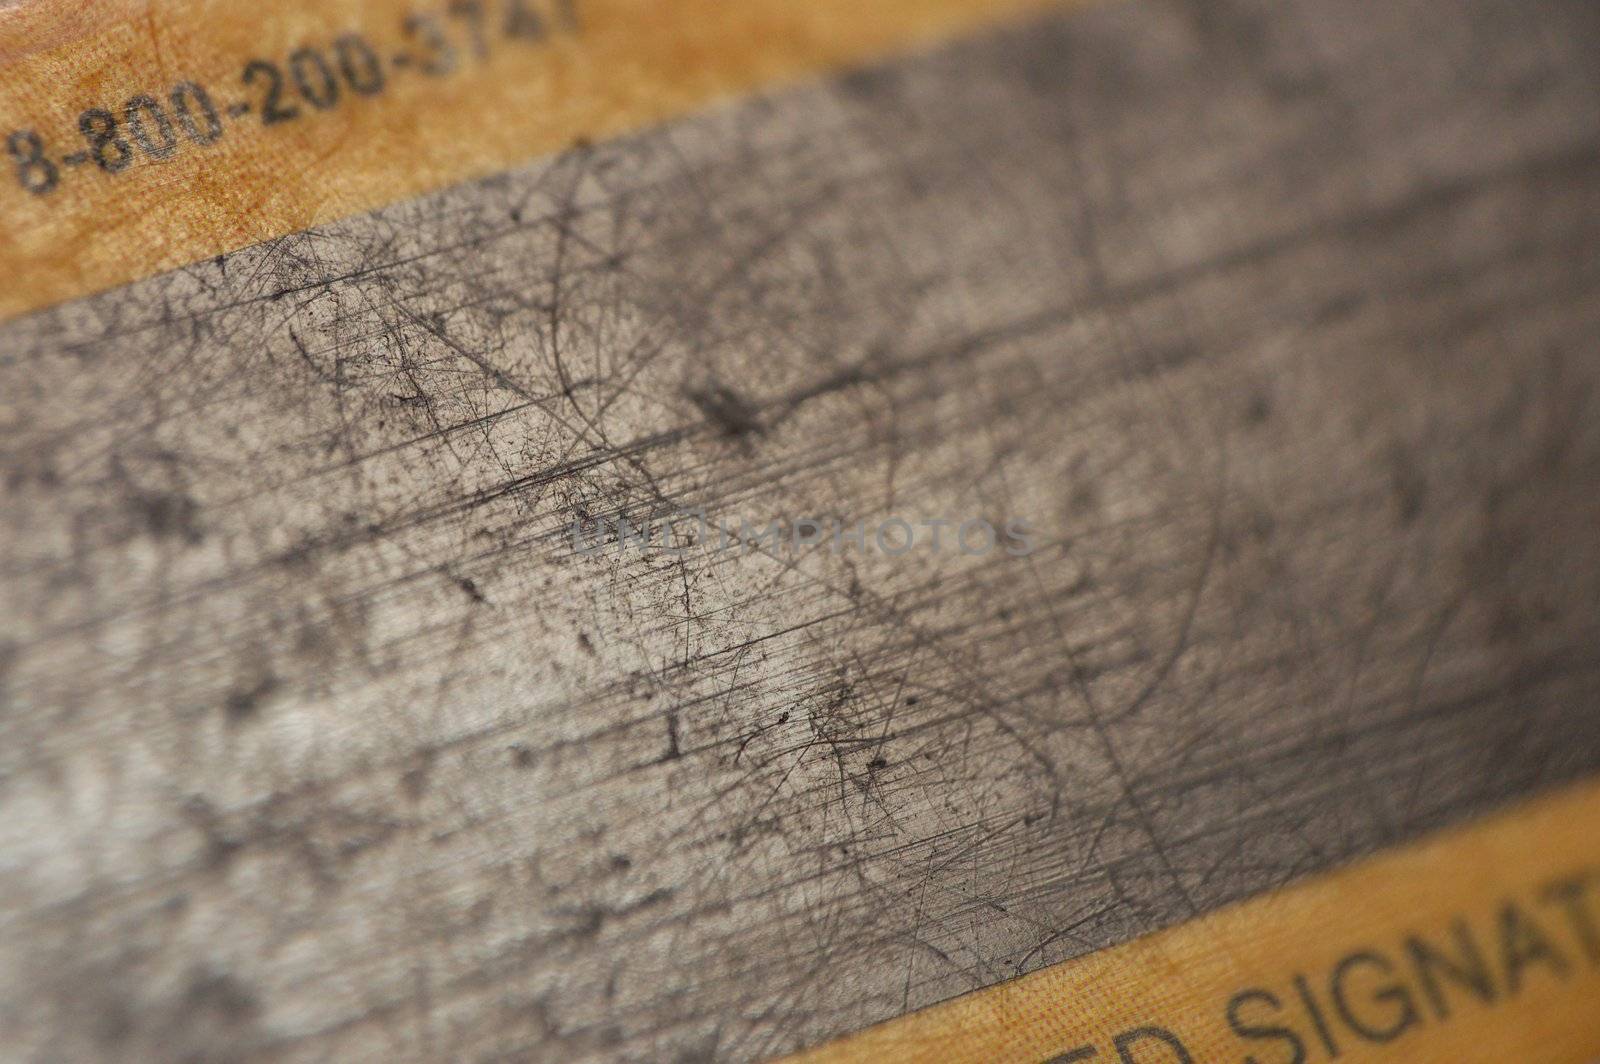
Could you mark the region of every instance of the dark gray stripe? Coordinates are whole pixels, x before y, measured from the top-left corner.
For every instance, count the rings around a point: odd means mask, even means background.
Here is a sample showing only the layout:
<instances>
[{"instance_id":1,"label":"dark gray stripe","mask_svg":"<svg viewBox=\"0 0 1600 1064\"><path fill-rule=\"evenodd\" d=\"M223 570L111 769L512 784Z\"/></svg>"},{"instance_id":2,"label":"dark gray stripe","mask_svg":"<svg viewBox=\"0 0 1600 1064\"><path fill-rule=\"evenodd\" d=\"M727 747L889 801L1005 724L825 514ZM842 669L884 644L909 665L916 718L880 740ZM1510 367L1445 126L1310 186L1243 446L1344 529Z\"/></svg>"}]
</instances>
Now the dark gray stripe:
<instances>
[{"instance_id":1,"label":"dark gray stripe","mask_svg":"<svg viewBox=\"0 0 1600 1064\"><path fill-rule=\"evenodd\" d=\"M0 1017L11 1059L605 1059L752 1058L799 1046L1157 928L1600 767L1600 363L1600 10L1589 0L1185 2L1105 6L710 114L161 276L0 327L0 699ZM723 518L1027 517L1041 539L1033 556L766 550L747 556L574 558L562 539L572 515L642 514L684 504Z\"/></svg>"}]
</instances>

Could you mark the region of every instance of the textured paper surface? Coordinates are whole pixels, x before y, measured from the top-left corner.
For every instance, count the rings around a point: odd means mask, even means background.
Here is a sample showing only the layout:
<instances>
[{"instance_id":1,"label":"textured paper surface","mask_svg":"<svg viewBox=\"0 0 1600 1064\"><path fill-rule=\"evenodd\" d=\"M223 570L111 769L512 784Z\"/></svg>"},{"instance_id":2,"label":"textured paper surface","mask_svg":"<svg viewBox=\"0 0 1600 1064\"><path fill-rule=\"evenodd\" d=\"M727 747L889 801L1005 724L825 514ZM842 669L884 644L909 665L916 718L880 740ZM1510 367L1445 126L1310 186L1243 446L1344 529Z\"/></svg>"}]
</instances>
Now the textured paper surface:
<instances>
[{"instance_id":1,"label":"textured paper surface","mask_svg":"<svg viewBox=\"0 0 1600 1064\"><path fill-rule=\"evenodd\" d=\"M1113 1060L1146 1061L1328 1060L1438 1064L1498 1061L1588 1064L1600 1047L1600 786L1589 784L1368 862L925 1011L791 1059L796 1064L863 1061L1016 1062Z\"/></svg>"},{"instance_id":2,"label":"textured paper surface","mask_svg":"<svg viewBox=\"0 0 1600 1064\"><path fill-rule=\"evenodd\" d=\"M721 98L940 39L1047 3L1037 0L738 0L577 0L575 32L552 32L544 45L491 41L487 59L475 58L464 18L449 16L450 4L403 0L160 0L89 6L32 1L0 10L0 136L28 128L47 140L52 159L82 146L77 124L83 108L102 107L121 117L124 101L144 93L163 103L172 85L187 79L207 86L224 116L225 134L204 150L180 150L154 162L137 151L129 168L111 175L86 164L49 195L31 196L7 175L0 183L0 317L101 289L524 161L591 139L645 126ZM315 47L338 75L331 42L352 30L366 36L388 74L383 94L361 99L344 86L339 104L322 113L297 99L285 58L302 46ZM260 124L264 79L241 85L241 69L251 57L277 62L285 77L284 107L301 107L299 120ZM431 18L456 52L453 71L434 78L416 71L431 56L424 24L407 35L404 22L416 16ZM555 27L559 0L524 0ZM491 31L505 11L503 0L479 0ZM227 118L228 103L253 103L249 116Z\"/></svg>"}]
</instances>

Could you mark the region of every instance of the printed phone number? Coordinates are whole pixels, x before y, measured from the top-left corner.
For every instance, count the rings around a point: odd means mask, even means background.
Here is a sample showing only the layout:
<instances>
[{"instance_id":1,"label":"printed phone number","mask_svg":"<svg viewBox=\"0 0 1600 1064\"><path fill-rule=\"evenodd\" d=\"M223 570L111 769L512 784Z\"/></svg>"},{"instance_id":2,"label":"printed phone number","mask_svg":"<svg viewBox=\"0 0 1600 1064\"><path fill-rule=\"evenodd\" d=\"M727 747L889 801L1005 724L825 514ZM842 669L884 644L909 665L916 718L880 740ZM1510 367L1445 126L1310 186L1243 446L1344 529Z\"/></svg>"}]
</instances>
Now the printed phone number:
<instances>
[{"instance_id":1,"label":"printed phone number","mask_svg":"<svg viewBox=\"0 0 1600 1064\"><path fill-rule=\"evenodd\" d=\"M246 120L268 126L294 121L358 100L382 95L399 75L412 73L430 78L443 78L489 58L498 42L540 45L559 35L576 35L580 29L578 0L453 0L442 13L411 13L400 22L401 47L386 54L357 32L344 33L323 46L305 45L292 50L282 61L254 58L247 60L240 73L241 97L219 104L208 88L193 80L179 81L161 98L144 92L130 97L118 108L88 107L77 116L77 140L58 155L36 129L12 130L4 140L18 184L29 193L47 197L73 172L121 173L136 165L161 162L183 152L205 149L222 140L230 124Z\"/></svg>"}]
</instances>

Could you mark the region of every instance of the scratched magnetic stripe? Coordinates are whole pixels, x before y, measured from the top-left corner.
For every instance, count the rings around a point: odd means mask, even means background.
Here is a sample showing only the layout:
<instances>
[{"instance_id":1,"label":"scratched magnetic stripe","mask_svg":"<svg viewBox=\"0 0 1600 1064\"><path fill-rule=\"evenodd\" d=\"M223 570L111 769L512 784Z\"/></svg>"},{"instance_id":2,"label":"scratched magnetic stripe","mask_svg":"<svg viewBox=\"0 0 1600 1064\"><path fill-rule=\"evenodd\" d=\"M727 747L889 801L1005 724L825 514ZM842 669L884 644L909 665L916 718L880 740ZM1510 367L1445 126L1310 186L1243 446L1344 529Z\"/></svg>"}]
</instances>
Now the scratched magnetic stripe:
<instances>
[{"instance_id":1,"label":"scratched magnetic stripe","mask_svg":"<svg viewBox=\"0 0 1600 1064\"><path fill-rule=\"evenodd\" d=\"M759 1059L812 1048L818 1060L1571 1062L1600 1057L1600 541L1600 255L1600 9L1579 0L1112 4L1060 11L1013 3L594 3L282 5L254 19L230 4L8 12L0 26L5 286L0 351L0 1055L10 1059ZM762 549L735 557L575 556L569 523L688 505L736 518L1027 515L1042 544L1029 558Z\"/></svg>"}]
</instances>

